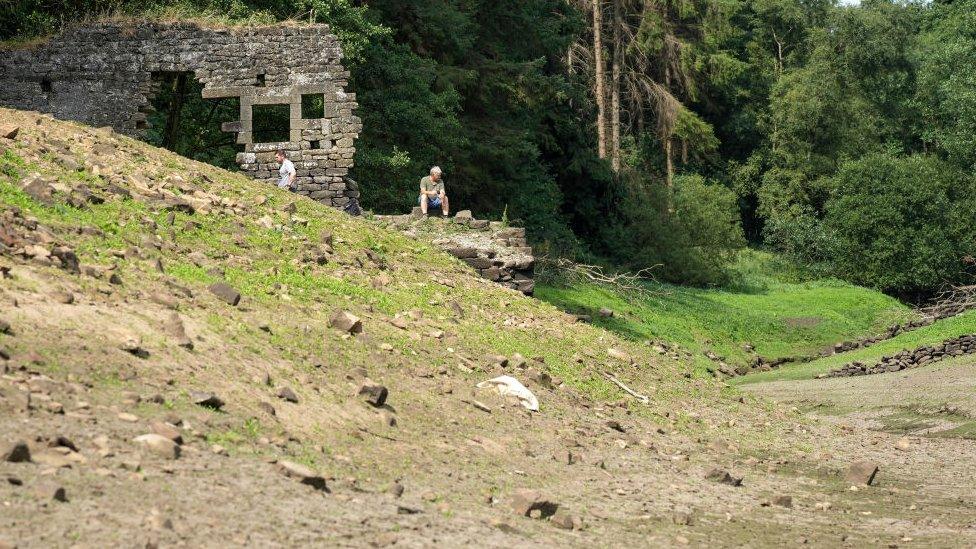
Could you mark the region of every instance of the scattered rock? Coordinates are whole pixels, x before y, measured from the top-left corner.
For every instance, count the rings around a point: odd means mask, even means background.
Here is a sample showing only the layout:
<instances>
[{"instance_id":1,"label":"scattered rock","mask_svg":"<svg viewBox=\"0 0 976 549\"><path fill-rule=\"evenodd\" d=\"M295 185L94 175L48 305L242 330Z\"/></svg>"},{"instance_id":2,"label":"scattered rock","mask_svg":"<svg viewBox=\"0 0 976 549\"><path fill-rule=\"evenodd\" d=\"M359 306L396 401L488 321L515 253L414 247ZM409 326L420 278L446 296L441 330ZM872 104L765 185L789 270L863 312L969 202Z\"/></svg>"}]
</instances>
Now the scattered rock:
<instances>
[{"instance_id":1,"label":"scattered rock","mask_svg":"<svg viewBox=\"0 0 976 549\"><path fill-rule=\"evenodd\" d=\"M193 342L187 335L184 324L179 314L174 311L168 318L165 326L166 332L174 338L178 346L182 347L188 350L192 350L194 346Z\"/></svg>"},{"instance_id":2,"label":"scattered rock","mask_svg":"<svg viewBox=\"0 0 976 549\"><path fill-rule=\"evenodd\" d=\"M788 508L792 508L793 504L792 497L788 495L778 495L773 497L771 501L772 505Z\"/></svg>"},{"instance_id":3,"label":"scattered rock","mask_svg":"<svg viewBox=\"0 0 976 549\"><path fill-rule=\"evenodd\" d=\"M614 316L614 311L610 309L605 307L601 307L598 312L599 316L603 318L610 318Z\"/></svg>"},{"instance_id":4,"label":"scattered rock","mask_svg":"<svg viewBox=\"0 0 976 549\"><path fill-rule=\"evenodd\" d=\"M0 126L0 137L8 139L15 139L20 131L20 127L12 124L4 124Z\"/></svg>"},{"instance_id":5,"label":"scattered rock","mask_svg":"<svg viewBox=\"0 0 976 549\"><path fill-rule=\"evenodd\" d=\"M225 283L215 283L208 287L210 291L219 299L233 306L236 306L240 303L241 295L236 289Z\"/></svg>"},{"instance_id":6,"label":"scattered rock","mask_svg":"<svg viewBox=\"0 0 976 549\"><path fill-rule=\"evenodd\" d=\"M534 511L538 511L539 516L536 518L546 518L554 515L559 507L558 503L553 502L544 497L540 492L533 490L520 490L513 495L511 505L516 514L527 517L532 515Z\"/></svg>"},{"instance_id":7,"label":"scattered rock","mask_svg":"<svg viewBox=\"0 0 976 549\"><path fill-rule=\"evenodd\" d=\"M22 441L17 441L4 451L0 456L4 462L19 463L31 462L32 460L29 448L26 442Z\"/></svg>"},{"instance_id":8,"label":"scattered rock","mask_svg":"<svg viewBox=\"0 0 976 549\"><path fill-rule=\"evenodd\" d=\"M139 421L139 417L133 414L124 412L117 415L120 420L132 423Z\"/></svg>"},{"instance_id":9,"label":"scattered rock","mask_svg":"<svg viewBox=\"0 0 976 549\"><path fill-rule=\"evenodd\" d=\"M145 359L149 357L150 353L142 347L140 341L134 338L130 338L121 344L119 348L124 351L129 353L139 358Z\"/></svg>"},{"instance_id":10,"label":"scattered rock","mask_svg":"<svg viewBox=\"0 0 976 549\"><path fill-rule=\"evenodd\" d=\"M735 477L725 470L718 468L714 468L707 473L705 477L708 480L715 482L732 486L741 486L742 481L742 477Z\"/></svg>"},{"instance_id":11,"label":"scattered rock","mask_svg":"<svg viewBox=\"0 0 976 549\"><path fill-rule=\"evenodd\" d=\"M364 398L365 401L375 407L383 406L388 396L388 389L381 385L375 383L367 379L359 388L358 395Z\"/></svg>"},{"instance_id":12,"label":"scattered rock","mask_svg":"<svg viewBox=\"0 0 976 549\"><path fill-rule=\"evenodd\" d=\"M150 423L150 429L153 433L164 437L172 441L177 444L183 444L182 434L178 427L167 422L160 422L158 421Z\"/></svg>"},{"instance_id":13,"label":"scattered rock","mask_svg":"<svg viewBox=\"0 0 976 549\"><path fill-rule=\"evenodd\" d=\"M845 475L845 479L853 485L871 485L873 482L879 469L876 463L868 461L862 461L851 464Z\"/></svg>"},{"instance_id":14,"label":"scattered rock","mask_svg":"<svg viewBox=\"0 0 976 549\"><path fill-rule=\"evenodd\" d=\"M292 389L286 386L282 386L277 392L276 395L280 398L289 402L298 403L299 399Z\"/></svg>"},{"instance_id":15,"label":"scattered rock","mask_svg":"<svg viewBox=\"0 0 976 549\"><path fill-rule=\"evenodd\" d=\"M60 304L65 304L69 305L75 303L75 295L71 292L66 292L58 291L51 294L54 301Z\"/></svg>"},{"instance_id":16,"label":"scattered rock","mask_svg":"<svg viewBox=\"0 0 976 549\"><path fill-rule=\"evenodd\" d=\"M168 459L176 459L181 455L180 446L170 439L164 436L154 433L137 436L134 441L141 444L158 456Z\"/></svg>"},{"instance_id":17,"label":"scattered rock","mask_svg":"<svg viewBox=\"0 0 976 549\"><path fill-rule=\"evenodd\" d=\"M550 520L551 524L557 528L569 530L578 530L582 528L583 524L582 519L576 515L560 512L558 512L552 516Z\"/></svg>"},{"instance_id":18,"label":"scattered rock","mask_svg":"<svg viewBox=\"0 0 976 549\"><path fill-rule=\"evenodd\" d=\"M33 490L38 499L44 502L54 501L63 503L68 502L66 491L63 486L47 482L43 482L35 486Z\"/></svg>"},{"instance_id":19,"label":"scattered rock","mask_svg":"<svg viewBox=\"0 0 976 549\"><path fill-rule=\"evenodd\" d=\"M283 460L278 462L278 470L288 477L298 479L301 484L305 484L322 491L328 491L325 480L322 476L318 475L309 468L303 465L289 461Z\"/></svg>"},{"instance_id":20,"label":"scattered rock","mask_svg":"<svg viewBox=\"0 0 976 549\"><path fill-rule=\"evenodd\" d=\"M258 407L265 412L272 416L276 416L276 411L274 407L269 403L262 401L258 403Z\"/></svg>"},{"instance_id":21,"label":"scattered rock","mask_svg":"<svg viewBox=\"0 0 976 549\"><path fill-rule=\"evenodd\" d=\"M329 322L329 326L351 334L357 334L363 332L362 322L358 317L347 311L339 310L334 313Z\"/></svg>"},{"instance_id":22,"label":"scattered rock","mask_svg":"<svg viewBox=\"0 0 976 549\"><path fill-rule=\"evenodd\" d=\"M690 526L694 524L694 514L690 511L684 510L680 510L674 512L671 517L674 524L681 526Z\"/></svg>"},{"instance_id":23,"label":"scattered rock","mask_svg":"<svg viewBox=\"0 0 976 549\"><path fill-rule=\"evenodd\" d=\"M208 408L219 409L224 406L225 402L220 398L214 394L209 392L195 391L190 391L190 398L193 403Z\"/></svg>"}]
</instances>

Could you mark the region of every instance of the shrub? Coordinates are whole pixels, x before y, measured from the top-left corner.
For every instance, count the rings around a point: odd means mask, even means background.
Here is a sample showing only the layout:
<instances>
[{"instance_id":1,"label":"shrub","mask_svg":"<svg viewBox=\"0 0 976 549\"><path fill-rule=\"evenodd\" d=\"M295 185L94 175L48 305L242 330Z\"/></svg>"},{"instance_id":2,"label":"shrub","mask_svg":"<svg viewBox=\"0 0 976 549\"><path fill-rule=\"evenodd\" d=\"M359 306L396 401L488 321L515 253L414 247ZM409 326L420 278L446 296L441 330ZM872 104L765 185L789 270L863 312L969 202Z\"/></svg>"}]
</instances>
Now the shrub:
<instances>
[{"instance_id":1,"label":"shrub","mask_svg":"<svg viewBox=\"0 0 976 549\"><path fill-rule=\"evenodd\" d=\"M698 285L721 284L729 280L727 268L736 251L744 247L745 241L739 220L735 194L724 186L710 183L699 175L676 177L671 194L663 185L632 181L620 202L617 219L608 229L605 239L611 255L615 260L635 270L655 266L654 275L666 281Z\"/></svg>"},{"instance_id":2,"label":"shrub","mask_svg":"<svg viewBox=\"0 0 976 549\"><path fill-rule=\"evenodd\" d=\"M792 210L787 213L769 217L763 229L763 235L765 244L813 274L828 274L832 269L838 246L836 234L820 219L808 212L797 210Z\"/></svg>"},{"instance_id":3,"label":"shrub","mask_svg":"<svg viewBox=\"0 0 976 549\"><path fill-rule=\"evenodd\" d=\"M897 157L879 152L844 164L831 180L835 193L826 206L825 227L836 235L837 245L834 267L838 275L848 280L899 295L916 297L933 291L945 283L961 281L965 274L966 262L976 246L976 189L973 178L932 156Z\"/></svg>"}]
</instances>

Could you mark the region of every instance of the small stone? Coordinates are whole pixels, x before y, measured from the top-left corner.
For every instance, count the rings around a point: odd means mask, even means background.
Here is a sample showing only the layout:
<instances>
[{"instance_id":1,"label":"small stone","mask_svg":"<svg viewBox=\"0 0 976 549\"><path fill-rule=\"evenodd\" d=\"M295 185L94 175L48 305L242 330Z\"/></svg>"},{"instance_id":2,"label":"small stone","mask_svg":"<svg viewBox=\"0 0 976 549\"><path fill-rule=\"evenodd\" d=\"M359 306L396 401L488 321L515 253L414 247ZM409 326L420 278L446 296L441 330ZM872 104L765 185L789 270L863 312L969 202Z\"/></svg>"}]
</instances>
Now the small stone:
<instances>
[{"instance_id":1,"label":"small stone","mask_svg":"<svg viewBox=\"0 0 976 549\"><path fill-rule=\"evenodd\" d=\"M124 412L117 415L118 419L128 422L135 422L139 421L139 417L133 414Z\"/></svg>"},{"instance_id":2,"label":"small stone","mask_svg":"<svg viewBox=\"0 0 976 549\"><path fill-rule=\"evenodd\" d=\"M375 407L383 406L388 396L388 389L381 385L374 383L367 379L361 386L358 391L358 395L364 398L365 401Z\"/></svg>"},{"instance_id":3,"label":"small stone","mask_svg":"<svg viewBox=\"0 0 976 549\"><path fill-rule=\"evenodd\" d=\"M181 455L180 446L170 439L158 434L152 433L137 436L134 441L143 445L157 455L167 459L176 459Z\"/></svg>"},{"instance_id":4,"label":"small stone","mask_svg":"<svg viewBox=\"0 0 976 549\"><path fill-rule=\"evenodd\" d=\"M300 483L311 486L316 489L324 491L328 491L325 479L321 476L316 474L309 468L303 465L289 461L283 460L278 462L278 468L285 476L298 479Z\"/></svg>"},{"instance_id":5,"label":"small stone","mask_svg":"<svg viewBox=\"0 0 976 549\"><path fill-rule=\"evenodd\" d=\"M901 437L895 444L895 448L901 451L908 451L911 447L910 440L906 437Z\"/></svg>"},{"instance_id":6,"label":"small stone","mask_svg":"<svg viewBox=\"0 0 976 549\"><path fill-rule=\"evenodd\" d=\"M0 137L8 139L15 139L20 131L20 127L12 124L4 124L0 126Z\"/></svg>"},{"instance_id":7,"label":"small stone","mask_svg":"<svg viewBox=\"0 0 976 549\"><path fill-rule=\"evenodd\" d=\"M362 322L358 317L347 311L339 310L334 313L329 322L329 326L351 334L357 334L363 332Z\"/></svg>"},{"instance_id":8,"label":"small stone","mask_svg":"<svg viewBox=\"0 0 976 549\"><path fill-rule=\"evenodd\" d=\"M197 391L190 391L190 397L192 402L197 405L218 410L224 406L224 401L214 394L209 392Z\"/></svg>"},{"instance_id":9,"label":"small stone","mask_svg":"<svg viewBox=\"0 0 976 549\"><path fill-rule=\"evenodd\" d=\"M270 404L262 401L258 403L258 407L262 410L268 414L272 416L276 416L276 411L274 407Z\"/></svg>"},{"instance_id":10,"label":"small stone","mask_svg":"<svg viewBox=\"0 0 976 549\"><path fill-rule=\"evenodd\" d=\"M178 427L167 422L156 421L149 424L151 432L167 438L177 444L183 444L182 434Z\"/></svg>"},{"instance_id":11,"label":"small stone","mask_svg":"<svg viewBox=\"0 0 976 549\"><path fill-rule=\"evenodd\" d=\"M42 483L34 487L34 494L43 502L53 501L63 503L68 502L66 491L62 486L50 483Z\"/></svg>"},{"instance_id":12,"label":"small stone","mask_svg":"<svg viewBox=\"0 0 976 549\"><path fill-rule=\"evenodd\" d=\"M130 338L121 344L119 348L124 351L129 353L137 357L144 359L149 357L150 353L142 347L138 339L134 338Z\"/></svg>"},{"instance_id":13,"label":"small stone","mask_svg":"<svg viewBox=\"0 0 976 549\"><path fill-rule=\"evenodd\" d=\"M282 386L277 392L277 396L282 399L294 403L298 403L299 399L292 389L286 386Z\"/></svg>"},{"instance_id":14,"label":"small stone","mask_svg":"<svg viewBox=\"0 0 976 549\"><path fill-rule=\"evenodd\" d=\"M546 518L555 514L559 506L558 504L547 499L539 492L534 490L520 490L513 495L511 505L516 514L527 517L531 515L533 511L539 511L540 518Z\"/></svg>"},{"instance_id":15,"label":"small stone","mask_svg":"<svg viewBox=\"0 0 976 549\"><path fill-rule=\"evenodd\" d=\"M714 468L707 473L705 477L708 480L732 486L740 486L742 482L742 478L733 476L727 471L718 468Z\"/></svg>"},{"instance_id":16,"label":"small stone","mask_svg":"<svg viewBox=\"0 0 976 549\"><path fill-rule=\"evenodd\" d=\"M582 519L578 516L566 513L558 512L550 519L551 524L557 528L569 530L577 530L582 528Z\"/></svg>"},{"instance_id":17,"label":"small stone","mask_svg":"<svg viewBox=\"0 0 976 549\"><path fill-rule=\"evenodd\" d=\"M694 516L692 512L684 510L676 511L672 514L672 522L677 525L682 526L689 526L693 525L694 521Z\"/></svg>"},{"instance_id":18,"label":"small stone","mask_svg":"<svg viewBox=\"0 0 976 549\"><path fill-rule=\"evenodd\" d=\"M400 482L396 482L390 487L389 491L393 496L398 498L401 497L405 490L404 486Z\"/></svg>"},{"instance_id":19,"label":"small stone","mask_svg":"<svg viewBox=\"0 0 976 549\"><path fill-rule=\"evenodd\" d=\"M174 338L178 346L191 350L193 349L194 345L192 341L188 336L185 329L185 326L179 314L174 311L168 318L165 325L166 332Z\"/></svg>"},{"instance_id":20,"label":"small stone","mask_svg":"<svg viewBox=\"0 0 976 549\"><path fill-rule=\"evenodd\" d=\"M598 312L598 315L603 318L610 318L614 316L614 311L610 309L605 307L601 307Z\"/></svg>"},{"instance_id":21,"label":"small stone","mask_svg":"<svg viewBox=\"0 0 976 549\"><path fill-rule=\"evenodd\" d=\"M29 448L26 442L22 441L17 441L4 451L0 456L4 462L19 463L32 462Z\"/></svg>"},{"instance_id":22,"label":"small stone","mask_svg":"<svg viewBox=\"0 0 976 549\"><path fill-rule=\"evenodd\" d=\"M219 299L233 306L237 306L241 298L241 294L236 289L225 283L215 283L208 287L210 291Z\"/></svg>"},{"instance_id":23,"label":"small stone","mask_svg":"<svg viewBox=\"0 0 976 549\"><path fill-rule=\"evenodd\" d=\"M872 485L879 468L875 463L868 461L861 461L850 465L845 475L845 479L850 483L854 485Z\"/></svg>"},{"instance_id":24,"label":"small stone","mask_svg":"<svg viewBox=\"0 0 976 549\"><path fill-rule=\"evenodd\" d=\"M211 452L216 455L226 456L230 455L229 454L228 450L219 444L216 444L211 447Z\"/></svg>"},{"instance_id":25,"label":"small stone","mask_svg":"<svg viewBox=\"0 0 976 549\"><path fill-rule=\"evenodd\" d=\"M773 497L771 501L773 505L789 508L793 507L792 497L788 495L778 495Z\"/></svg>"}]
</instances>

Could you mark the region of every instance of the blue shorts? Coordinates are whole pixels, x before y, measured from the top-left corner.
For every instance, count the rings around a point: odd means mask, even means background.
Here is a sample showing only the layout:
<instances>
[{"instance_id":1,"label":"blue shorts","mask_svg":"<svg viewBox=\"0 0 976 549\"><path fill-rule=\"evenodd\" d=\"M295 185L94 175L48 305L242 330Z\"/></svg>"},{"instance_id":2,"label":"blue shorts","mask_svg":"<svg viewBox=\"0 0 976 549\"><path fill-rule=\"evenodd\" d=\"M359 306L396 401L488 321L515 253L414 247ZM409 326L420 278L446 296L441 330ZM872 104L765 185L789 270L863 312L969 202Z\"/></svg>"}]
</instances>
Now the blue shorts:
<instances>
[{"instance_id":1,"label":"blue shorts","mask_svg":"<svg viewBox=\"0 0 976 549\"><path fill-rule=\"evenodd\" d=\"M439 196L432 197L426 196L428 207L437 207L441 206L441 200ZM424 197L418 197L418 203L419 205Z\"/></svg>"}]
</instances>

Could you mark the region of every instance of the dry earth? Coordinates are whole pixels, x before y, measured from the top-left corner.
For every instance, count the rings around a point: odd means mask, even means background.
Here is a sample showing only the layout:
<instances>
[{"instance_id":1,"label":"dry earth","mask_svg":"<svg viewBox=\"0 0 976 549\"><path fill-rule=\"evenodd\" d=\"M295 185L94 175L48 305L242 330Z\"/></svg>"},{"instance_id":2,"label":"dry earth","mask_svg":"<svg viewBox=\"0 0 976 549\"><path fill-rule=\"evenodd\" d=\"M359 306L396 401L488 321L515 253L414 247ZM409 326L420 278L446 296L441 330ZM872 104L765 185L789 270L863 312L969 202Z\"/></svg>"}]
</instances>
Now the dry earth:
<instances>
[{"instance_id":1,"label":"dry earth","mask_svg":"<svg viewBox=\"0 0 976 549\"><path fill-rule=\"evenodd\" d=\"M207 546L693 546L971 546L976 544L976 453L969 440L911 436L908 441L858 422L814 419L690 374L691 366L662 360L645 345L624 341L530 298L478 278L465 265L425 244L233 175L100 130L0 108L0 123L19 127L18 136L0 142L5 161L0 177L4 247L0 257L0 348L9 358L0 367L0 547ZM541 412L532 413L474 384L502 373L518 377L541 399ZM528 488L559 508L552 519L521 516L512 508ZM853 486L844 476L851 463L868 460L881 467L871 486ZM80 273L68 270L29 246L70 248L80 258ZM19 189L34 171L54 184L46 207ZM370 380L390 390L384 406L373 406L357 393ZM222 279L244 294L236 307L218 298L207 287ZM603 377L606 370L651 399L646 406L630 398ZM360 316L362 332L328 325L337 309ZM82 181L106 202L64 205ZM194 391L212 392L225 402L220 411L196 405ZM132 439L154 431L178 443L155 440L152 448ZM192 202L194 213L172 204L179 198ZM299 477L282 473L285 460Z\"/></svg>"}]
</instances>

